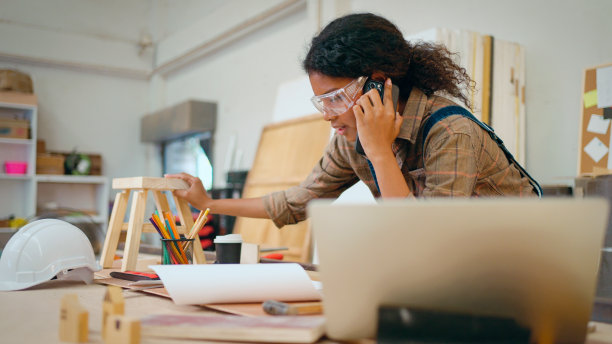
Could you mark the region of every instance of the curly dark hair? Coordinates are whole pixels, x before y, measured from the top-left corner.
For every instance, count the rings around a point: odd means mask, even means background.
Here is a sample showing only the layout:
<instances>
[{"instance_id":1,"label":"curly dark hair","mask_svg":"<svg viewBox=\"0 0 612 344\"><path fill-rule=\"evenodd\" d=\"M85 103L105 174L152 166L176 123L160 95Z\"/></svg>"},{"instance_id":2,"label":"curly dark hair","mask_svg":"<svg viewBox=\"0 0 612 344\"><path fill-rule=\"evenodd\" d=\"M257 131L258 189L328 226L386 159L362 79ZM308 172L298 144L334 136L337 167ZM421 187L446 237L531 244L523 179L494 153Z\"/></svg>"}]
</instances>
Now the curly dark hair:
<instances>
[{"instance_id":1,"label":"curly dark hair","mask_svg":"<svg viewBox=\"0 0 612 344\"><path fill-rule=\"evenodd\" d=\"M400 96L405 99L413 86L420 89L429 96L436 92L445 93L462 101L466 106L472 107L464 90L473 87L473 82L465 70L453 61L453 54L443 45L419 41L414 43L406 41L397 27L386 19L371 13L357 13L338 18L331 22L317 35L313 38L308 52L303 62L303 68L308 73L317 72L334 77L350 77L369 76L376 72L382 72L400 87Z\"/></svg>"}]
</instances>

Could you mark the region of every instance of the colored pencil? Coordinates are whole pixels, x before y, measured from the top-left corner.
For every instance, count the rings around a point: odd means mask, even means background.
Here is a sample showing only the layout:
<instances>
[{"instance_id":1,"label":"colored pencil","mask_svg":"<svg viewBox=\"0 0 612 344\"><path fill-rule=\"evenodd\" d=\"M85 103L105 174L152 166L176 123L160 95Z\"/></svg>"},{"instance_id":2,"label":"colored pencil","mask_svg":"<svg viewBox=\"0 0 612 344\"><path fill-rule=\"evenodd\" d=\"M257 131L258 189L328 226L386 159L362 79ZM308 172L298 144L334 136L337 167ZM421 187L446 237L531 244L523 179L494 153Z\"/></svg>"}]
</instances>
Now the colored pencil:
<instances>
[{"instance_id":1,"label":"colored pencil","mask_svg":"<svg viewBox=\"0 0 612 344\"><path fill-rule=\"evenodd\" d=\"M176 246L171 243L168 246L165 242L162 244L166 245L166 250L168 254L177 265L178 261L177 258L181 256L180 255ZM165 231L165 229L163 226L159 226L157 222L156 224L155 214L154 213L150 219L149 218L150 221L163 239L171 239ZM185 263L187 262L185 259ZM170 251L167 250L170 249Z\"/></svg>"},{"instance_id":2,"label":"colored pencil","mask_svg":"<svg viewBox=\"0 0 612 344\"><path fill-rule=\"evenodd\" d=\"M174 239L180 239L180 236L176 228L176 227L173 216L171 212L166 212L162 215L165 215L165 219L168 227L169 227L169 231ZM188 263L188 259L186 255L182 245L179 245L179 243L177 240L176 245L176 246L180 255L180 257L184 260L185 264Z\"/></svg>"},{"instance_id":3,"label":"colored pencil","mask_svg":"<svg viewBox=\"0 0 612 344\"><path fill-rule=\"evenodd\" d=\"M189 233L187 238L190 239L194 239L198 236L197 235L207 222L210 209L208 207L205 211L201 211L192 228ZM187 242L186 241L183 245L183 249L187 246Z\"/></svg>"}]
</instances>

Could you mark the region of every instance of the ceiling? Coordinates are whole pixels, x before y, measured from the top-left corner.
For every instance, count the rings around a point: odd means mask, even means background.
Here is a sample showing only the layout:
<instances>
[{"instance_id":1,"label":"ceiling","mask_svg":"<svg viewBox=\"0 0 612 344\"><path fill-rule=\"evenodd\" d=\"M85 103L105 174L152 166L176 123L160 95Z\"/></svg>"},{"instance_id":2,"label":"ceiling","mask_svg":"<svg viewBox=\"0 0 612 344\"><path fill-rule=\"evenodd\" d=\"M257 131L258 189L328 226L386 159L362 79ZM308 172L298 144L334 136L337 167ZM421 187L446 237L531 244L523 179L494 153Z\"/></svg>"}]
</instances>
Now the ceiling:
<instances>
[{"instance_id":1,"label":"ceiling","mask_svg":"<svg viewBox=\"0 0 612 344\"><path fill-rule=\"evenodd\" d=\"M34 29L92 36L105 39L134 42L138 42L144 34L148 34L156 42L185 28L219 8L229 1L249 1L246 0L103 0L1 0L0 5L0 22Z\"/></svg>"}]
</instances>

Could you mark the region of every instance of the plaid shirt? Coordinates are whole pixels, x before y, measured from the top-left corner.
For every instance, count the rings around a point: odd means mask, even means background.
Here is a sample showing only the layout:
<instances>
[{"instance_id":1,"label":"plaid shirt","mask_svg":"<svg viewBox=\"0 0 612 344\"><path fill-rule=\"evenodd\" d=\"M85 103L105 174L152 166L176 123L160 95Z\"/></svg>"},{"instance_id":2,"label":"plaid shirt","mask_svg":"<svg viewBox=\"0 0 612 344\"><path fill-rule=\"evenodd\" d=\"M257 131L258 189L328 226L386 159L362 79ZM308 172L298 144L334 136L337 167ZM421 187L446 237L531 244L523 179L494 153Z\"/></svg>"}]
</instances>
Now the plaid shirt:
<instances>
[{"instance_id":1,"label":"plaid shirt","mask_svg":"<svg viewBox=\"0 0 612 344\"><path fill-rule=\"evenodd\" d=\"M433 126L423 145L422 135L424 120L440 108L456 104L445 98L435 95L428 97L419 89L413 87L402 115L404 119L400 132L392 147L398 164L412 194L417 197L437 197L500 196L504 195L519 196L536 196L535 192L528 179L521 176L517 168L509 163L501 150L485 131L472 121L460 115L446 117ZM334 198L361 179L376 198L381 196L365 158L355 151L354 145L343 136L335 134L327 147L323 156L307 178L299 185L283 191L274 192L263 197L266 211L277 227L299 222L306 218L306 206L309 201L316 198Z\"/></svg>"}]
</instances>

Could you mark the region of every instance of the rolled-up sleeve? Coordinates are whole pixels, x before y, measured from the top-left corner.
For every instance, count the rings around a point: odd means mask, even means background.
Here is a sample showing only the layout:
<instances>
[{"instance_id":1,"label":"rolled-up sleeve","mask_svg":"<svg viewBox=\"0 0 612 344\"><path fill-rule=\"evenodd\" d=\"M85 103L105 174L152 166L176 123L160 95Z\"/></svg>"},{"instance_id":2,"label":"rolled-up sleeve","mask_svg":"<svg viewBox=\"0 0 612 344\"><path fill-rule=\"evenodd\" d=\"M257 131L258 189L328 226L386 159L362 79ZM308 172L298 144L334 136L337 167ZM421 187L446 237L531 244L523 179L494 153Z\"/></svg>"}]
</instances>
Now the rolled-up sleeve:
<instances>
[{"instance_id":1,"label":"rolled-up sleeve","mask_svg":"<svg viewBox=\"0 0 612 344\"><path fill-rule=\"evenodd\" d=\"M306 219L306 206L310 200L318 198L336 198L345 190L357 182L358 178L350 165L342 154L338 146L338 140L335 136L326 149L323 156L315 166L307 178L300 184L282 191L274 192L263 196L265 210L276 226L280 228L285 225L297 223Z\"/></svg>"}]
</instances>

